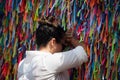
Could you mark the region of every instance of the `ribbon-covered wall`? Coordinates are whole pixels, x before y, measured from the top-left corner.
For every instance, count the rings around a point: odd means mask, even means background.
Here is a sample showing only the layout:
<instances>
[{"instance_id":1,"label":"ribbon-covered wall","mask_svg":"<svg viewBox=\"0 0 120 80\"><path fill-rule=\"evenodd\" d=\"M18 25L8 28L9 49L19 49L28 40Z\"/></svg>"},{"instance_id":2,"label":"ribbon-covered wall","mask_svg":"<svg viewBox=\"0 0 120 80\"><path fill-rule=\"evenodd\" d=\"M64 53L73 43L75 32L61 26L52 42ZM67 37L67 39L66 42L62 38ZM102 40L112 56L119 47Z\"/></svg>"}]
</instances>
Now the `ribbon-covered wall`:
<instances>
[{"instance_id":1,"label":"ribbon-covered wall","mask_svg":"<svg viewBox=\"0 0 120 80\"><path fill-rule=\"evenodd\" d=\"M71 70L70 73L70 79L73 80L120 80L120 0L0 0L0 80L16 80L17 78L17 68L20 61L24 58L26 49L27 50L34 50L36 49L35 42L35 37L34 33L36 28L37 28L37 20L40 14L43 15L52 15L56 16L62 20L62 25L64 29L73 28L75 32L77 37L80 41L84 41L86 44L87 52L89 56L89 62L85 64L82 65L81 68L77 69L76 68Z\"/></svg>"}]
</instances>

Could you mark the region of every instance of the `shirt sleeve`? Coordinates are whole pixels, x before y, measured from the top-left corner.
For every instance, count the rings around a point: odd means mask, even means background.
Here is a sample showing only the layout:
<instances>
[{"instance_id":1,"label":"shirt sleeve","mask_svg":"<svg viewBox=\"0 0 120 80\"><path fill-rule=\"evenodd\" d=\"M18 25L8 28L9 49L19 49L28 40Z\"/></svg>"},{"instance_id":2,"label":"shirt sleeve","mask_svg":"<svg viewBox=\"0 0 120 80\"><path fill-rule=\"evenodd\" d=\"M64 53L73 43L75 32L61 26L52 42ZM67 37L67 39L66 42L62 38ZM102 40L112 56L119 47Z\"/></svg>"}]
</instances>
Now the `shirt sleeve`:
<instances>
[{"instance_id":1,"label":"shirt sleeve","mask_svg":"<svg viewBox=\"0 0 120 80\"><path fill-rule=\"evenodd\" d=\"M75 49L64 52L56 53L52 55L45 58L44 62L47 69L48 70L52 72L61 72L66 70L72 68L79 66L84 62L86 62L88 59L87 55L84 49L82 48L84 47L79 46L75 48Z\"/></svg>"}]
</instances>

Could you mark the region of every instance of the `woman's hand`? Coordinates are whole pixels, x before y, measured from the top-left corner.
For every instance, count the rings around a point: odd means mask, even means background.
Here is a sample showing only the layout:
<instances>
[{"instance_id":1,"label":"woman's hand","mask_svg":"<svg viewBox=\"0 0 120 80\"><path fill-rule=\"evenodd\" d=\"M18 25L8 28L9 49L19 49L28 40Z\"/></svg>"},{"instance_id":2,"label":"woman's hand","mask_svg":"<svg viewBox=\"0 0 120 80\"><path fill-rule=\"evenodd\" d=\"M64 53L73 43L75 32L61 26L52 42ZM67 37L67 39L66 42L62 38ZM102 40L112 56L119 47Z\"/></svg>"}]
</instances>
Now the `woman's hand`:
<instances>
[{"instance_id":1,"label":"woman's hand","mask_svg":"<svg viewBox=\"0 0 120 80\"><path fill-rule=\"evenodd\" d=\"M65 39L66 37L65 41L68 46L71 46L73 47L82 46L86 51L86 47L84 41L80 42L79 41L78 39L74 37L73 32L74 32L73 29L69 29L66 33L66 36Z\"/></svg>"},{"instance_id":2,"label":"woman's hand","mask_svg":"<svg viewBox=\"0 0 120 80\"><path fill-rule=\"evenodd\" d=\"M65 41L67 44L67 45L75 47L79 45L79 40L75 39L74 35L73 34L74 30L73 32L73 29L70 29L66 32L65 39L66 37Z\"/></svg>"}]
</instances>

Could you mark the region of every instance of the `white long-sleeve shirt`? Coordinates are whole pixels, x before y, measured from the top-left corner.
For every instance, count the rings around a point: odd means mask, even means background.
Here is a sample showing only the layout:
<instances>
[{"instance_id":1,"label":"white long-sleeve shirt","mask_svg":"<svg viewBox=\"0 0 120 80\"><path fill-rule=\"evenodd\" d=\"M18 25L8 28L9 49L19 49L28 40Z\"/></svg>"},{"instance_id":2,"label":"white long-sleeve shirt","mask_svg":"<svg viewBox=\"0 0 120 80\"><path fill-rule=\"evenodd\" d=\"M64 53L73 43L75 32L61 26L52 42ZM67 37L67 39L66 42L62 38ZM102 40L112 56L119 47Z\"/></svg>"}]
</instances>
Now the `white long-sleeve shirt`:
<instances>
[{"instance_id":1,"label":"white long-sleeve shirt","mask_svg":"<svg viewBox=\"0 0 120 80\"><path fill-rule=\"evenodd\" d=\"M69 80L69 76L67 72L68 69L76 67L81 65L82 63L87 61L88 60L85 50L84 51L83 47L79 46L75 48L75 49L64 52L54 53L54 54L42 52L43 51L26 51L26 56L20 63L18 67L18 80Z\"/></svg>"}]
</instances>

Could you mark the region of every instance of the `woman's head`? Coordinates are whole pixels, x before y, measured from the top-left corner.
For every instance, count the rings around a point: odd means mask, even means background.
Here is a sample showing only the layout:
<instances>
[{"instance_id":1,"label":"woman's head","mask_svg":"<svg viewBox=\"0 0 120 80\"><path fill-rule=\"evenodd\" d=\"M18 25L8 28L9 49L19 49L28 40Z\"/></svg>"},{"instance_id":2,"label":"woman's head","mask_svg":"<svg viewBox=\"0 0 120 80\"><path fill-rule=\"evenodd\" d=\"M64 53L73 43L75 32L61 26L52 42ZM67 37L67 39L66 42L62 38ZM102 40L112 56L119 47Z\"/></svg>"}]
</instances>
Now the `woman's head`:
<instances>
[{"instance_id":1,"label":"woman's head","mask_svg":"<svg viewBox=\"0 0 120 80\"><path fill-rule=\"evenodd\" d=\"M65 32L61 26L60 27L60 22L55 18L51 16L49 17L41 17L39 21L38 27L36 31L36 43L38 47L38 48L45 47L43 48L50 47L51 50L53 50L53 52L57 52L62 50L62 46L61 45L63 44L64 40L63 40L65 33Z\"/></svg>"}]
</instances>

